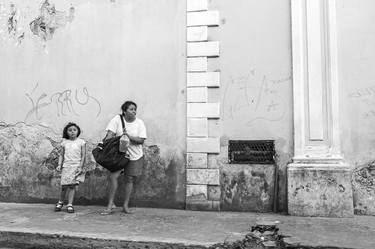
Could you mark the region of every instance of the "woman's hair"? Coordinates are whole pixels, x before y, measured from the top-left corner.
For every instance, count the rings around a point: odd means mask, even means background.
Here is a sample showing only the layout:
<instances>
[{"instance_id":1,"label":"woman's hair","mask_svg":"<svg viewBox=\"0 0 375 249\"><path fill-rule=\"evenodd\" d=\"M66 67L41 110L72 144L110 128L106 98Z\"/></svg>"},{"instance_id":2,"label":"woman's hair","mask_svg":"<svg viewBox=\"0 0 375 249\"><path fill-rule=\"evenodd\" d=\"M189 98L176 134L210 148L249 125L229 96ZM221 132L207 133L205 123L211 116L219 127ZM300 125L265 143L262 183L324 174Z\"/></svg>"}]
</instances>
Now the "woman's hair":
<instances>
[{"instance_id":1,"label":"woman's hair","mask_svg":"<svg viewBox=\"0 0 375 249\"><path fill-rule=\"evenodd\" d=\"M78 131L77 136L78 138L81 133L81 130L79 126L75 123L70 122L64 127L63 132L63 138L68 139L69 139L69 136L67 132L69 127L75 126L77 129Z\"/></svg>"},{"instance_id":2,"label":"woman's hair","mask_svg":"<svg viewBox=\"0 0 375 249\"><path fill-rule=\"evenodd\" d=\"M125 103L124 101L124 105L123 103L121 107L122 111L123 112L124 112L128 109L130 105L134 105L136 108L137 110L137 106L136 103L135 103L132 101L126 101Z\"/></svg>"}]
</instances>

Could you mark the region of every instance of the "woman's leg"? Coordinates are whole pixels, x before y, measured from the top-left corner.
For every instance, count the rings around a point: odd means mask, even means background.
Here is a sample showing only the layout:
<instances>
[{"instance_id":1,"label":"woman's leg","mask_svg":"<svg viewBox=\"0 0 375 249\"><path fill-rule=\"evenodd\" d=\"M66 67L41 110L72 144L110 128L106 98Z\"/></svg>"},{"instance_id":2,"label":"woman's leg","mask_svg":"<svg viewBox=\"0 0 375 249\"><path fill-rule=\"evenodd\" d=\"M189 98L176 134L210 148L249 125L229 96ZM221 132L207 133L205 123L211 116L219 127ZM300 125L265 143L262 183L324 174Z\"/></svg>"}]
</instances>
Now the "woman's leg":
<instances>
[{"instance_id":1,"label":"woman's leg","mask_svg":"<svg viewBox=\"0 0 375 249\"><path fill-rule=\"evenodd\" d=\"M68 205L72 205L73 203L75 192L76 186L71 185L70 187L69 185L68 200Z\"/></svg>"},{"instance_id":2,"label":"woman's leg","mask_svg":"<svg viewBox=\"0 0 375 249\"><path fill-rule=\"evenodd\" d=\"M111 171L110 178L110 184L109 197L108 202L107 209L110 210L114 207L114 201L115 195L118 185L118 178L121 173L122 170L118 170L120 171L112 172Z\"/></svg>"},{"instance_id":3,"label":"woman's leg","mask_svg":"<svg viewBox=\"0 0 375 249\"><path fill-rule=\"evenodd\" d=\"M132 176L125 176L125 192L123 210L126 213L133 213L129 208L129 202L131 194L133 188L134 178L136 177Z\"/></svg>"}]
</instances>

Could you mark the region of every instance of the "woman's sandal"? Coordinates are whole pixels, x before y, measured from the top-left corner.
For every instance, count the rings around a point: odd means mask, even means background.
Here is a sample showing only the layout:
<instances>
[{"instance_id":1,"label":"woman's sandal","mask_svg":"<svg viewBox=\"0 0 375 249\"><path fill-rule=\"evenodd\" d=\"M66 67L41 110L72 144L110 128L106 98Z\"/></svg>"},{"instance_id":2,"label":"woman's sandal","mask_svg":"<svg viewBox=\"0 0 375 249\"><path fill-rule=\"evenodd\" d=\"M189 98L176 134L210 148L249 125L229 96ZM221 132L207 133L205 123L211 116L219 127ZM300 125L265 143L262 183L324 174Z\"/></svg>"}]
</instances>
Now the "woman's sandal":
<instances>
[{"instance_id":1,"label":"woman's sandal","mask_svg":"<svg viewBox=\"0 0 375 249\"><path fill-rule=\"evenodd\" d=\"M64 205L62 201L58 201L55 207L55 210L53 211L57 212L62 210L63 205Z\"/></svg>"},{"instance_id":2,"label":"woman's sandal","mask_svg":"<svg viewBox=\"0 0 375 249\"><path fill-rule=\"evenodd\" d=\"M74 213L74 210L73 205L69 204L67 206L67 212L70 213Z\"/></svg>"},{"instance_id":3,"label":"woman's sandal","mask_svg":"<svg viewBox=\"0 0 375 249\"><path fill-rule=\"evenodd\" d=\"M108 208L108 207L104 210L99 213L102 215L109 215L113 213L113 210L117 208L117 207L114 203L111 208Z\"/></svg>"}]
</instances>

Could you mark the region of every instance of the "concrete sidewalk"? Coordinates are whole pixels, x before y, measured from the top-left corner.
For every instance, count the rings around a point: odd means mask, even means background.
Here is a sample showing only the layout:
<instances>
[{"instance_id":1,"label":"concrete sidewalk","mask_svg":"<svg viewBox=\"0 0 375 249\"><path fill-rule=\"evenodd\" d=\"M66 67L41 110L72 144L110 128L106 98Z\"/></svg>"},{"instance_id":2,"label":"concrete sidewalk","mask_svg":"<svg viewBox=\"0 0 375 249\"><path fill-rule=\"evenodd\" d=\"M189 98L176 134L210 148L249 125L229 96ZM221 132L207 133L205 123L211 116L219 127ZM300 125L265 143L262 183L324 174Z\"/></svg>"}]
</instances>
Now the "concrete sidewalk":
<instances>
[{"instance_id":1,"label":"concrete sidewalk","mask_svg":"<svg viewBox=\"0 0 375 249\"><path fill-rule=\"evenodd\" d=\"M28 204L0 203L0 247L11 246L7 243L12 240L22 243L35 244L59 248L65 245L69 248L106 248L130 248L206 248L213 244L243 239L250 231L251 226L260 221L276 222L280 234L287 237L283 240L290 246L319 247L375 249L375 217L363 216L342 219L332 218L316 218L296 217L272 214L221 212L204 212L164 209L138 208L134 214L128 214L122 213L119 207L113 214L105 216L99 215L103 207L93 206L75 206L76 212L68 215L65 210L56 214L53 210L54 205L40 204Z\"/></svg>"}]
</instances>

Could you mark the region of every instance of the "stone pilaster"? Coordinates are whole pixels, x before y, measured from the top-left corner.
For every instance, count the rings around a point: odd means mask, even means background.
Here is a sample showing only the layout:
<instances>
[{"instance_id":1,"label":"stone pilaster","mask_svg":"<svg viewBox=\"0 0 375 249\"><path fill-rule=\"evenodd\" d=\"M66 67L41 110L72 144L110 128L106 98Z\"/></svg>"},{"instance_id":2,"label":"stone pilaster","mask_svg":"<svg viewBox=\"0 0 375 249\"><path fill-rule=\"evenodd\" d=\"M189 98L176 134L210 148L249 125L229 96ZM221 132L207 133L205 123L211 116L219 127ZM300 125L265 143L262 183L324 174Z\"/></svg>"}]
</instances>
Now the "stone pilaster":
<instances>
[{"instance_id":1,"label":"stone pilaster","mask_svg":"<svg viewBox=\"0 0 375 249\"><path fill-rule=\"evenodd\" d=\"M314 216L348 217L353 216L353 210L352 189L350 179L350 167L345 163L340 150L339 117L339 80L337 74L336 14L335 0L319 0L315 1L303 0L292 0L292 26L293 72L294 120L294 162L288 165L288 211L291 215Z\"/></svg>"},{"instance_id":2,"label":"stone pilaster","mask_svg":"<svg viewBox=\"0 0 375 249\"><path fill-rule=\"evenodd\" d=\"M220 103L210 103L208 97L210 89L220 87L220 72L212 72L208 71L208 65L210 58L219 56L219 41L208 41L210 27L219 25L219 12L214 10L208 10L208 0L187 0L187 62L187 85L187 149L186 208L192 210L220 210L220 174L219 169L209 168L207 160L209 154L213 154L220 153L220 141L219 136L212 136L209 134L218 134L218 132L209 131L209 120L220 120Z\"/></svg>"}]
</instances>

